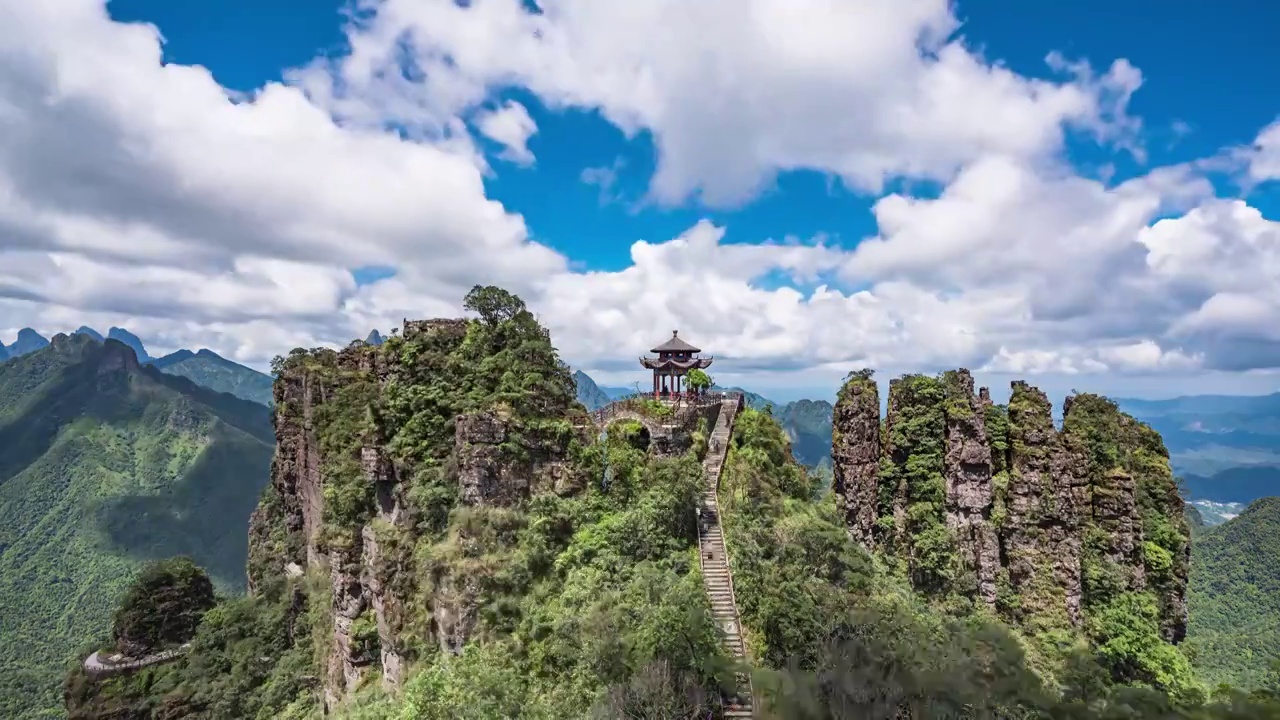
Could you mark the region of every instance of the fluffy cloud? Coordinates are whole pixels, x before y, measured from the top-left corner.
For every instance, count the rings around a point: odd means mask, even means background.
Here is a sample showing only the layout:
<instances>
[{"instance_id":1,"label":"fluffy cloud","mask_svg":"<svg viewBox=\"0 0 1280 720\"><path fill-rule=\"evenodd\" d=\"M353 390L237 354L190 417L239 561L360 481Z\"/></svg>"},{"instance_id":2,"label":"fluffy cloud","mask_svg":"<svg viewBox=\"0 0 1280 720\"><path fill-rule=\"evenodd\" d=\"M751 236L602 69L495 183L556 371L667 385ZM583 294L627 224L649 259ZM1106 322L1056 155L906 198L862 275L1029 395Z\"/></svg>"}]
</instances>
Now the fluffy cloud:
<instances>
[{"instance_id":1,"label":"fluffy cloud","mask_svg":"<svg viewBox=\"0 0 1280 720\"><path fill-rule=\"evenodd\" d=\"M537 131L537 126L523 105L514 101L509 101L500 108L483 113L476 121L479 131L488 138L505 146L500 157L522 166L533 165L535 158L527 146L528 139Z\"/></svg>"},{"instance_id":2,"label":"fluffy cloud","mask_svg":"<svg viewBox=\"0 0 1280 720\"><path fill-rule=\"evenodd\" d=\"M351 331L336 317L357 291L348 269L368 265L405 265L404 282L419 278L416 268L431 267L425 285L455 305L482 266L492 280L528 292L531 278L565 269L565 258L528 240L524 221L484 195L481 159L465 140L413 143L380 131L341 127L297 89L273 84L248 99L231 97L204 69L160 63L160 41L153 26L111 23L100 0L57 0L7 6L0 17L0 238L0 296L32 302L35 306L9 304L8 327L41 323L42 306L108 310L129 317L164 317L175 323L245 323L268 318L280 326L312 324L311 343Z\"/></svg>"},{"instance_id":3,"label":"fluffy cloud","mask_svg":"<svg viewBox=\"0 0 1280 720\"><path fill-rule=\"evenodd\" d=\"M0 9L0 332L124 324L160 350L207 346L254 364L297 345L339 343L411 317L454 314L465 289L478 282L502 284L529 300L572 363L595 368L635 369L633 356L676 329L724 359L716 368L752 373L803 368L836 373L861 365L908 370L963 364L995 373L1159 373L1280 366L1280 338L1272 320L1280 308L1280 229L1244 202L1219 199L1193 165L1159 168L1117 185L1079 176L1062 158L1063 139L1075 131L1141 155L1141 123L1125 109L1142 76L1122 60L1103 72L1050 55L1055 81L1023 78L965 48L947 2L605 2L560 0L531 15L518 0L379 2L351 32L351 55L310 65L248 97L232 96L203 69L163 64L156 29L110 22L99 0L50 0ZM513 162L533 162L526 143L537 129L521 104L494 105L494 90L518 84L551 108L591 108L628 133L650 132L661 155L650 193L662 202L744 203L782 171L814 168L877 195L890 178L926 178L942 184L939 195L888 194L873 207L878 232L849 251L817 238L725 243L724 227L701 221L675 238L636 240L629 267L617 272L573 272L564 256L531 240L522 218L484 195L486 164L467 128L500 144ZM1272 125L1249 152L1252 179L1276 178L1280 136ZM361 287L350 270L381 265L396 267L396 275Z\"/></svg>"},{"instance_id":4,"label":"fluffy cloud","mask_svg":"<svg viewBox=\"0 0 1280 720\"><path fill-rule=\"evenodd\" d=\"M1130 145L1137 122L1125 114L1128 97L1141 83L1141 73L1122 60L1100 75L1084 64L1049 56L1050 65L1062 74L1061 82L1026 79L971 52L952 34L958 24L947 0L876 0L796 3L791 0L728 0L603 3L592 0L549 0L533 13L519 0L385 0L365 3L375 13L355 27L350 57L314 67L299 78L337 112L356 118L382 117L430 132L500 87L514 83L534 91L548 106L595 108L626 132L651 131L661 158L650 189L657 200L675 204L695 194L709 204L737 204L750 198L782 171L805 168L832 173L856 188L878 192L887 178L904 175L945 181L969 162L993 153L1043 159L1059 149L1069 128ZM416 72L403 72L405 62L412 62Z\"/></svg>"}]
</instances>

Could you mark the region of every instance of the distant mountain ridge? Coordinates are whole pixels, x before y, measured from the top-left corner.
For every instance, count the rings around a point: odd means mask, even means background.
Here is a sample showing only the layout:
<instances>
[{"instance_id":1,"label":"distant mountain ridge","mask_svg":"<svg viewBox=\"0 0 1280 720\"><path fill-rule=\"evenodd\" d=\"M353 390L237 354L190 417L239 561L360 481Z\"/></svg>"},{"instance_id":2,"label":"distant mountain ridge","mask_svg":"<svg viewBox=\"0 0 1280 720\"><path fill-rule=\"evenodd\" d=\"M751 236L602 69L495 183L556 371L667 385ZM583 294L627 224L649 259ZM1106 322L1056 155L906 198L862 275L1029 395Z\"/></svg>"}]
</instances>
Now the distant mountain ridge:
<instances>
[{"instance_id":1,"label":"distant mountain ridge","mask_svg":"<svg viewBox=\"0 0 1280 720\"><path fill-rule=\"evenodd\" d=\"M1123 399L1117 401L1121 408L1160 433L1168 449L1175 473L1183 478L1190 500L1218 503L1249 503L1261 497L1280 494L1280 393L1257 396L1235 396L1217 395L1183 396L1162 400Z\"/></svg>"},{"instance_id":2,"label":"distant mountain ridge","mask_svg":"<svg viewBox=\"0 0 1280 720\"><path fill-rule=\"evenodd\" d=\"M99 343L112 339L130 348L141 365L151 365L168 374L187 378L199 385L218 392L225 392L240 398L264 405L271 405L271 376L225 358L205 348L195 352L183 349L159 358L150 357L141 339L124 328L112 327L105 338L93 328L82 326L70 335L87 337ZM0 362L25 355L49 345L49 341L33 329L25 327L11 346L0 345L6 355L0 355ZM375 330L369 337L382 340Z\"/></svg>"},{"instance_id":3,"label":"distant mountain ridge","mask_svg":"<svg viewBox=\"0 0 1280 720\"><path fill-rule=\"evenodd\" d=\"M18 357L40 349L48 345L49 341L33 329L28 327L20 330L14 342L8 346L4 346L8 358Z\"/></svg>"},{"instance_id":4,"label":"distant mountain ridge","mask_svg":"<svg viewBox=\"0 0 1280 720\"><path fill-rule=\"evenodd\" d=\"M189 555L206 568L224 593L243 589L248 518L267 479L275 441L268 407L215 391L140 363L133 349L113 338L97 343L88 332L56 335L47 347L0 364L0 668L0 717L48 717L60 703L59 679L66 662L109 621L117 597L142 562L178 554Z\"/></svg>"},{"instance_id":5,"label":"distant mountain ridge","mask_svg":"<svg viewBox=\"0 0 1280 720\"><path fill-rule=\"evenodd\" d=\"M594 411L609 404L613 399L607 394L583 371L577 370L573 375L576 387L577 400L589 411Z\"/></svg>"},{"instance_id":6,"label":"distant mountain ridge","mask_svg":"<svg viewBox=\"0 0 1280 720\"><path fill-rule=\"evenodd\" d=\"M202 349L193 354L188 351L179 351L159 360L155 364L161 371L171 375L186 377L197 384L219 392L223 392L264 405L270 405L272 401L272 378L268 375L226 359L207 349ZM161 366L160 361L167 361Z\"/></svg>"},{"instance_id":7,"label":"distant mountain ridge","mask_svg":"<svg viewBox=\"0 0 1280 720\"><path fill-rule=\"evenodd\" d=\"M139 362L145 364L153 360L148 354L140 339L132 333L122 328L113 326L109 330L107 338L119 341L134 350L136 356Z\"/></svg>"}]
</instances>

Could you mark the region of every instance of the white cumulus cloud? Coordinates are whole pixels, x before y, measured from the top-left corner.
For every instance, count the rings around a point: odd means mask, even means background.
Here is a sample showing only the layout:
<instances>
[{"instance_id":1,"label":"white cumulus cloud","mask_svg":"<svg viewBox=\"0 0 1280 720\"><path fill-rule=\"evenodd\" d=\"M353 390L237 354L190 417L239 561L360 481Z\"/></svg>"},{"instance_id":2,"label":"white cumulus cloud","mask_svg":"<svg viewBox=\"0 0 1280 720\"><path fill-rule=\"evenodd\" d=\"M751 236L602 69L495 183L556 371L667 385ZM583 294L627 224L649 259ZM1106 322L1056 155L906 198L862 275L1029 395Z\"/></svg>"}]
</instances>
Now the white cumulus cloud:
<instances>
[{"instance_id":1,"label":"white cumulus cloud","mask_svg":"<svg viewBox=\"0 0 1280 720\"><path fill-rule=\"evenodd\" d=\"M515 0L382 0L352 28L349 56L315 62L245 97L228 92L203 68L164 63L156 28L111 22L101 0L0 4L0 339L28 324L48 333L84 325L129 327L160 351L205 346L254 365L298 345L339 344L411 318L456 314L471 284L501 284L528 300L571 363L607 372L638 372L634 356L677 329L717 357L717 371L771 376L793 370L838 378L856 366L922 371L963 364L982 371L1066 375L1236 372L1280 367L1280 228L1242 200L1218 197L1195 164L1157 168L1118 184L1085 177L1064 159L1065 138L1082 133L1118 152L1142 153L1142 122L1126 109L1143 75L1122 59L1101 70L1046 52L1048 80L1025 77L969 49L945 0L836 2L779 0L603 3L592 0L548 0L537 15ZM761 237L732 223L696 222L675 237L635 238L627 268L576 272L569 258L533 240L520 214L485 195L484 175L491 170L470 132L498 143L512 163L534 163L527 143L537 129L525 107L496 94L516 86L552 111L588 108L632 136L647 132L659 153L651 199L727 205L749 202L781 172L815 169L875 197L875 234L848 249L824 238ZM1253 181L1278 177L1274 124L1246 150ZM883 192L887 182L905 177L933 180L940 193ZM350 271L365 266L394 266L395 276L358 286ZM612 191L605 173L583 175Z\"/></svg>"}]
</instances>

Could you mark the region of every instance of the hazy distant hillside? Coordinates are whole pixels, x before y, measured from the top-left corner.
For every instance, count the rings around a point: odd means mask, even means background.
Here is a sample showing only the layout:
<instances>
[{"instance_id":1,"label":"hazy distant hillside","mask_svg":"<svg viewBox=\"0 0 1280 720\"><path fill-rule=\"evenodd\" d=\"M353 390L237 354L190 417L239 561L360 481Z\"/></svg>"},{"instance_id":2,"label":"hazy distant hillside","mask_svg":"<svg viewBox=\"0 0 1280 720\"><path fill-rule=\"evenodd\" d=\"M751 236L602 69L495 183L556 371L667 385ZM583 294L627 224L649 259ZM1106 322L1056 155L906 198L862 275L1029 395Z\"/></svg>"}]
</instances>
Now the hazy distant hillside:
<instances>
[{"instance_id":1,"label":"hazy distant hillside","mask_svg":"<svg viewBox=\"0 0 1280 720\"><path fill-rule=\"evenodd\" d=\"M111 327L107 335L107 339L111 339L119 341L134 350L139 362L145 364L151 361L152 359L146 350L141 340L135 335L124 328L116 327Z\"/></svg>"},{"instance_id":2,"label":"hazy distant hillside","mask_svg":"<svg viewBox=\"0 0 1280 720\"><path fill-rule=\"evenodd\" d=\"M1247 507L1248 503L1242 502L1220 502L1211 500L1197 499L1189 502L1199 513L1204 524L1208 526L1214 526L1219 525L1238 516Z\"/></svg>"},{"instance_id":3,"label":"hazy distant hillside","mask_svg":"<svg viewBox=\"0 0 1280 720\"><path fill-rule=\"evenodd\" d=\"M248 518L268 477L274 440L267 407L218 393L138 364L132 350L117 341L98 342L78 334L57 336L49 347L0 364L0 717L31 717L35 709L59 707L59 681L65 661L106 627L118 595L143 560L181 554L193 556L225 591L243 587Z\"/></svg>"},{"instance_id":4,"label":"hazy distant hillside","mask_svg":"<svg viewBox=\"0 0 1280 720\"><path fill-rule=\"evenodd\" d=\"M139 338L124 328L111 327L106 338L120 342L133 350L140 364L153 366L168 374L187 378L204 387L265 405L270 405L272 380L270 376L226 359L207 349L194 352L184 349L159 358L152 358ZM35 351L48 345L48 340L31 328L21 330L13 345L0 347L0 361ZM103 336L92 328L83 325L71 335L89 338L99 343L105 342ZM375 329L369 336L369 342L381 343L381 337Z\"/></svg>"},{"instance_id":5,"label":"hazy distant hillside","mask_svg":"<svg viewBox=\"0 0 1280 720\"><path fill-rule=\"evenodd\" d=\"M573 377L576 387L577 400L589 411L595 410L608 404L612 399L584 372L579 370L574 373Z\"/></svg>"},{"instance_id":6,"label":"hazy distant hillside","mask_svg":"<svg viewBox=\"0 0 1280 720\"><path fill-rule=\"evenodd\" d=\"M229 393L237 397L265 405L270 405L272 398L272 378L268 375L226 359L207 349L203 349L195 353L184 350L156 361L155 366L167 374L184 377L204 387L220 392Z\"/></svg>"},{"instance_id":7,"label":"hazy distant hillside","mask_svg":"<svg viewBox=\"0 0 1280 720\"><path fill-rule=\"evenodd\" d=\"M802 463L814 467L831 464L831 449L833 405L825 400L806 400L789 403L774 413L791 440L793 456Z\"/></svg>"},{"instance_id":8,"label":"hazy distant hillside","mask_svg":"<svg viewBox=\"0 0 1280 720\"><path fill-rule=\"evenodd\" d=\"M1160 400L1119 400L1122 408L1160 432L1169 451L1175 471L1182 477L1191 498L1222 503L1248 503L1260 497L1280 493L1280 394L1262 396L1191 396Z\"/></svg>"},{"instance_id":9,"label":"hazy distant hillside","mask_svg":"<svg viewBox=\"0 0 1280 720\"><path fill-rule=\"evenodd\" d=\"M49 344L48 340L31 328L24 328L19 331L15 340L4 348L7 356L11 358L20 356L41 349Z\"/></svg>"}]
</instances>

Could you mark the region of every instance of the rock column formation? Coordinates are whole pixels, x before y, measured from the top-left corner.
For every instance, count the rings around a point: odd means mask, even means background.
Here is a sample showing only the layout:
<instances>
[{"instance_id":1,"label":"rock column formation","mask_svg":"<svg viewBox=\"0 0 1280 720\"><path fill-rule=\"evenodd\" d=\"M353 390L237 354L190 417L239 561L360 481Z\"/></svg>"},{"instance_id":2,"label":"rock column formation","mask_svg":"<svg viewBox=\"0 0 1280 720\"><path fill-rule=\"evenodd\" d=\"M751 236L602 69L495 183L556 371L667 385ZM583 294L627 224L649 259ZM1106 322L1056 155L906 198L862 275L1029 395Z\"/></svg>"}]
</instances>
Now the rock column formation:
<instances>
[{"instance_id":1,"label":"rock column formation","mask_svg":"<svg viewBox=\"0 0 1280 720\"><path fill-rule=\"evenodd\" d=\"M375 429L353 451L356 481L369 487L375 508L373 516L359 526L326 536L325 485L327 479L318 430L319 413L344 389L349 392L361 383L376 390L394 371L371 346L356 343L342 351L317 358L328 370L312 371L304 364L280 375L275 384L277 451L272 470L272 492L250 519L249 587L252 592L268 577L285 575L287 565L328 576L328 600L332 624L325 667L323 695L326 709L332 709L359 686L371 668L379 668L384 688L395 689L402 683L406 660L400 640L404 599L410 595L414 581L409 558L404 556L410 543L394 543L395 537L412 531L412 521L405 508L400 470L385 452ZM449 320L406 323L405 334L434 335L445 345L461 342L464 325ZM359 636L360 625L375 622L378 651L371 654L370 638Z\"/></svg>"},{"instance_id":2,"label":"rock column formation","mask_svg":"<svg viewBox=\"0 0 1280 720\"><path fill-rule=\"evenodd\" d=\"M985 428L985 414L988 397L984 400L974 396L974 381L968 370L961 369L944 375L946 398L945 459L944 473L945 489L945 522L955 539L959 556L966 575L972 574L977 596L986 605L994 608L997 598L997 575L1000 563L998 538L990 520L993 498L991 446Z\"/></svg>"},{"instance_id":3,"label":"rock column formation","mask_svg":"<svg viewBox=\"0 0 1280 720\"><path fill-rule=\"evenodd\" d=\"M1050 402L1042 390L1014 381L1008 407L993 404L985 387L975 397L973 376L962 368L936 378L913 374L891 381L883 431L879 432L878 399L869 371L852 374L840 392L833 416L834 495L851 538L867 549L882 553L908 573L916 589L934 596L965 595L1017 622L1034 621L1036 627L1081 627L1086 614L1126 592L1149 592L1158 601L1162 636L1175 643L1185 635L1189 539L1180 499L1159 434L1125 414L1106 398L1082 393L1066 400L1063 430L1055 428Z\"/></svg>"},{"instance_id":4,"label":"rock column formation","mask_svg":"<svg viewBox=\"0 0 1280 720\"><path fill-rule=\"evenodd\" d=\"M877 496L877 531L879 544L884 547L901 549L905 546L907 480L903 471L911 449L901 436L904 423L904 395L901 391L903 379L892 379L889 383L886 414L881 442L882 454L882 464L893 468L894 472L880 478ZM900 430L895 439L894 429Z\"/></svg>"},{"instance_id":5,"label":"rock column formation","mask_svg":"<svg viewBox=\"0 0 1280 720\"><path fill-rule=\"evenodd\" d=\"M1021 597L1021 613L1053 614L1060 609L1071 624L1079 624L1081 603L1081 523L1088 504L1085 459L1079 448L1063 444L1053 424L1051 404L1043 392L1020 381L1014 381L1009 406L1010 471L1006 502L1007 516L1001 537L1011 590Z\"/></svg>"},{"instance_id":6,"label":"rock column formation","mask_svg":"<svg viewBox=\"0 0 1280 720\"><path fill-rule=\"evenodd\" d=\"M877 512L878 477L880 461L880 411L878 389L873 379L868 375L854 377L842 388L833 413L833 487L837 504L843 516L851 538L870 551L874 547Z\"/></svg>"},{"instance_id":7,"label":"rock column formation","mask_svg":"<svg viewBox=\"0 0 1280 720\"><path fill-rule=\"evenodd\" d=\"M385 689L399 688L416 649L433 642L447 653L459 653L476 626L486 580L467 571L470 556L448 558L425 568L412 550L424 534L443 527L440 506L410 504L405 480L431 485L448 506L455 501L482 514L516 506L535 492L571 493L583 486L567 459L572 438L553 425L551 430L526 425L507 407L454 414L437 400L395 395L394 387L426 387L455 371L449 366L469 332L466 320L405 321L403 344L393 340L381 348L357 341L341 351L305 351L287 361L275 384L277 450L270 489L250 521L249 588L254 593L268 578L301 575L327 579L325 592L315 591L316 582L296 584L300 602L326 602L331 625L326 638L323 697L326 710L332 710L363 684L369 672L379 672ZM418 446L406 454L390 436L414 420L414 411L428 419L413 429ZM456 544L466 554L501 550L480 547L478 538L459 537ZM396 428L384 429L381 412L401 412ZM417 624L424 614L410 607L425 602L430 620ZM407 418L405 404L418 403Z\"/></svg>"},{"instance_id":8,"label":"rock column formation","mask_svg":"<svg viewBox=\"0 0 1280 720\"><path fill-rule=\"evenodd\" d=\"M1103 556L1109 561L1127 570L1128 589L1141 590L1145 585L1145 575L1142 559L1143 530L1136 500L1136 483L1132 475L1120 469L1114 469L1104 473L1091 487L1091 512L1097 526L1102 532L1101 536Z\"/></svg>"}]
</instances>

